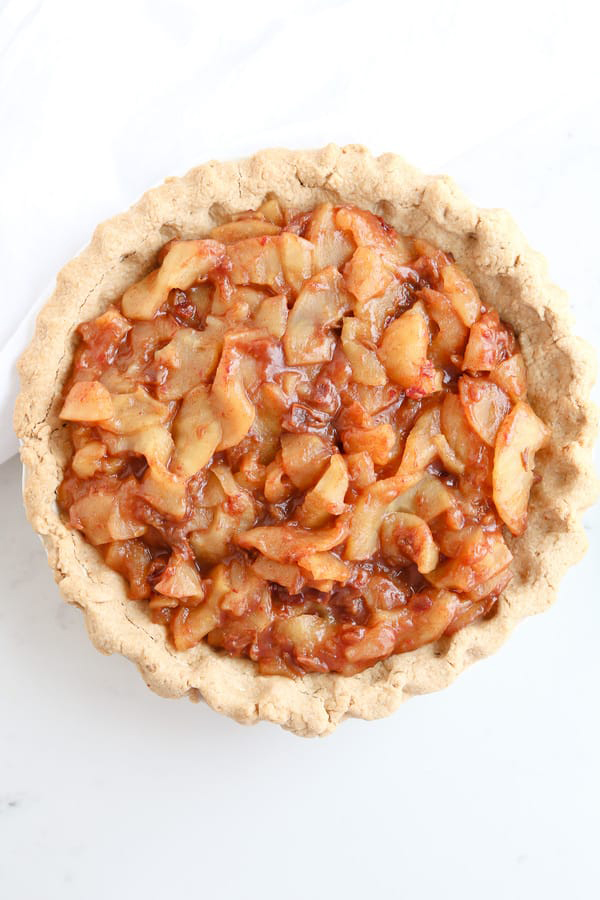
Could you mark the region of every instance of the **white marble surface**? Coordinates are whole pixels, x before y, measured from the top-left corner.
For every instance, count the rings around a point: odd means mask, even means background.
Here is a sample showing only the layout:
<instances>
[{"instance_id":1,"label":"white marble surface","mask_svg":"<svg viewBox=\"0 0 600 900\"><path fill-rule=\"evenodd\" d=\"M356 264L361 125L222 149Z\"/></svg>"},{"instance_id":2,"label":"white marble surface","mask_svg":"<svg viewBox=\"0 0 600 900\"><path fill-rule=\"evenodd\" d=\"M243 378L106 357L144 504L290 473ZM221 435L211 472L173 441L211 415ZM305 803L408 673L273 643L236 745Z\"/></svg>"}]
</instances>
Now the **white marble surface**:
<instances>
[{"instance_id":1,"label":"white marble surface","mask_svg":"<svg viewBox=\"0 0 600 900\"><path fill-rule=\"evenodd\" d=\"M22 510L18 461L0 465L0 568L5 582L0 601L0 896L13 900L190 895L261 898L400 896L416 900L432 898L586 900L596 894L600 873L597 845L600 822L598 688L600 681L600 519L597 507L586 515L591 551L564 581L557 604L546 614L524 623L498 655L473 667L443 694L413 699L388 720L371 723L349 721L325 741L303 741L268 725L245 729L201 706L161 699L148 692L135 670L122 657L103 658L90 646L78 611L63 604ZM211 156L229 156L269 144L311 145L351 139L400 152L429 170L448 170L480 205L509 207L534 246L547 254L556 281L570 292L578 331L600 347L600 280L597 261L599 182L598 60L590 3L501 5L486 19L483 4L412 4L395 29L380 27L392 5L346 3L232 4L224 24L221 7L199 8L180 0L167 17L159 2L83 5L59 1L0 5L0 87L0 127L12 140L0 142L0 262L12 295L27 310L60 263L86 239L94 222L132 201L145 186ZM307 43L315 44L304 68L283 68L270 115L249 101L251 86ZM198 94L194 115L183 116L177 104L201 74L211 91ZM344 52L318 61L328 27L339 23ZM169 51L144 92L140 77L151 71L161 39ZM222 97L239 92L238 127L234 127ZM13 375L6 361L1 401L10 396ZM111 52L120 62L106 78L101 63ZM419 37L428 27L428 57ZM2 447L11 447L4 419ZM124 51L134 32L137 39L129 55Z\"/></svg>"}]
</instances>

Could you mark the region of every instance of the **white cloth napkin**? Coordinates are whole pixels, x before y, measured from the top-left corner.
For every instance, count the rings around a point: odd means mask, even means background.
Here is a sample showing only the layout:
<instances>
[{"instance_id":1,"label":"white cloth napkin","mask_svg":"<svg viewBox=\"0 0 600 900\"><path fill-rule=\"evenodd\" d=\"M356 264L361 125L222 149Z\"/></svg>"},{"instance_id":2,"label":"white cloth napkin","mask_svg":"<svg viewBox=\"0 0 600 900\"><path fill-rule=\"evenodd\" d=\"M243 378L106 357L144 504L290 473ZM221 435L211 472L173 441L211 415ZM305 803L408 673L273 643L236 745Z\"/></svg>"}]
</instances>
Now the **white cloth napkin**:
<instances>
[{"instance_id":1,"label":"white cloth napkin","mask_svg":"<svg viewBox=\"0 0 600 900\"><path fill-rule=\"evenodd\" d=\"M4 301L0 321L0 463L17 449L11 422L17 384L14 362L30 338L36 312L57 270L87 241L96 223L130 205L146 188L208 159L240 156L265 146L318 146L330 141L366 143L374 152L395 151L428 171L449 171L479 203L512 207L533 242L537 234L547 240L546 253L565 244L556 239L565 218L551 201L553 191L562 192L560 201L578 210L590 203L594 187L583 183L584 172L597 182L592 150L598 141L597 112L598 57L590 3L515 3L445 2L411 3L347 0L205 3L194 0L105 0L102 4L63 0L14 0L0 7L0 262ZM581 203L571 197L571 185L580 185ZM554 209L554 231L547 214Z\"/></svg>"}]
</instances>

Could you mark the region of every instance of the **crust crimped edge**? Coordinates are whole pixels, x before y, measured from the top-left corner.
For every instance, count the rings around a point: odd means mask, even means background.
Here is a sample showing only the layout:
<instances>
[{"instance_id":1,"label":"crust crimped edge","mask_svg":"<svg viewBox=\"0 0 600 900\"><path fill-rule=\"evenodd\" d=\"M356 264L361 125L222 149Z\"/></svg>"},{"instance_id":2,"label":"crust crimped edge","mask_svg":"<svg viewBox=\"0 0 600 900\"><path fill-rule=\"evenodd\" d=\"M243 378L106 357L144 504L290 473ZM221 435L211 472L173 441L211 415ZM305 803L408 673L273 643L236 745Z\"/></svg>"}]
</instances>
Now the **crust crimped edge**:
<instances>
[{"instance_id":1,"label":"crust crimped edge","mask_svg":"<svg viewBox=\"0 0 600 900\"><path fill-rule=\"evenodd\" d=\"M391 714L406 697L445 688L470 663L495 651L520 619L545 609L554 601L560 577L586 550L586 539L578 514L593 501L597 485L590 452L597 428L597 414L589 399L595 371L593 350L570 333L566 295L550 283L544 258L531 250L510 216L505 211L476 209L447 176L426 176L393 153L374 158L363 146L328 146L313 151L267 150L240 161L210 162L147 192L132 208L97 227L89 246L58 273L55 291L39 315L34 339L20 360L21 390L14 415L26 476L24 495L29 520L42 538L63 597L83 610L90 637L100 652L120 652L136 664L149 687L162 696L204 699L211 707L247 724L266 719L303 736L327 735L348 716L373 719ZM71 365L77 324L97 315L154 265L158 249L172 237L200 237L230 214L257 207L269 193L276 193L285 206L306 210L325 200L351 203L376 212L402 233L417 235L451 252L478 288L485 303L495 306L519 337L528 372L530 401L537 414L552 427L551 446L536 457L542 480L532 491L528 530L518 541L508 539L514 556L514 578L499 600L496 614L432 645L388 658L357 675L315 674L296 679L259 675L252 661L226 657L203 643L187 652L175 652L168 643L164 627L152 624L144 608L127 599L123 580L105 565L97 551L61 521L54 497L69 450L58 414L61 390Z\"/></svg>"}]
</instances>

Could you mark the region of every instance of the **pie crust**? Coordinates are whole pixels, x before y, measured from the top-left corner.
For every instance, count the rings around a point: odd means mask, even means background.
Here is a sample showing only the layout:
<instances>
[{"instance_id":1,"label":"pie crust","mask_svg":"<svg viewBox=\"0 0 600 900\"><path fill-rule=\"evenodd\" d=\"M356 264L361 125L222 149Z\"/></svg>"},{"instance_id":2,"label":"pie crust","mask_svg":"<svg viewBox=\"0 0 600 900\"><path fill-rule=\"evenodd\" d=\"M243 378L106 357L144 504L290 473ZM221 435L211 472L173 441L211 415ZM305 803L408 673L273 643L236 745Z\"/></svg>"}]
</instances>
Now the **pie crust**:
<instances>
[{"instance_id":1,"label":"pie crust","mask_svg":"<svg viewBox=\"0 0 600 900\"><path fill-rule=\"evenodd\" d=\"M26 474L24 494L29 520L42 538L64 599L82 607L91 639L102 653L120 652L136 663L149 687L164 696L206 700L209 705L245 724L267 719L303 736L326 735L348 716L372 719L390 714L408 696L445 688L467 664L496 650L519 620L547 608L554 601L560 577L586 550L586 538L578 515L594 498L596 483L590 452L598 418L589 398L595 368L592 348L570 333L566 296L549 281L545 260L531 250L506 211L476 209L446 176L425 176L392 153L374 159L363 146L328 147L306 151L268 150L238 162L209 162L146 193L132 209L98 226L90 245L58 274L55 292L39 315L34 339L20 361L22 389L16 404L15 424ZM296 679L260 675L249 659L231 658L202 643L187 651L173 651L162 626L152 624L144 608L128 600L122 578L105 565L97 551L60 519L55 496L70 450L60 418L61 391L71 365L77 324L95 316L152 268L159 248L172 238L200 238L229 215L256 207L272 192L287 206L306 211L320 202L350 203L375 212L402 233L413 234L449 251L478 288L484 303L495 308L517 334L527 367L530 405L553 430L550 445L535 458L541 480L531 493L528 530L519 539L506 538L514 555L512 581L499 599L495 615L416 651L392 656L356 675L308 674Z\"/></svg>"}]
</instances>

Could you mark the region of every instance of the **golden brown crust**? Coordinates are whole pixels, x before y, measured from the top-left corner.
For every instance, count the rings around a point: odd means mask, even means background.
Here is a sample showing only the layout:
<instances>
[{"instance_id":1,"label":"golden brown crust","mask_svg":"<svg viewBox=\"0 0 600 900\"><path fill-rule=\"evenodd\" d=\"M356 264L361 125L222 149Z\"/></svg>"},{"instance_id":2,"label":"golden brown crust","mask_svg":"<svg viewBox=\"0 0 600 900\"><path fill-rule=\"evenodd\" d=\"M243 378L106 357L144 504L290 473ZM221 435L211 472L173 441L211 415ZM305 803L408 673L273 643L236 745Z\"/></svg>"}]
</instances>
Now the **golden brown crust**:
<instances>
[{"instance_id":1,"label":"golden brown crust","mask_svg":"<svg viewBox=\"0 0 600 900\"><path fill-rule=\"evenodd\" d=\"M544 259L530 249L509 215L501 210L481 210L471 205L449 178L425 176L392 153L374 159L362 146L329 147L307 151L269 150L238 162L209 162L146 193L134 207L97 227L90 245L59 273L54 294L39 315L35 336L20 362L22 389L16 405L15 424L27 477L24 494L29 519L43 539L64 599L83 608L90 637L101 652L121 652L136 663L149 686L163 696L205 699L212 707L248 724L266 718L304 736L328 734L348 715L372 720L390 713L408 696L444 688L472 661L494 651L520 619L549 607L564 571L585 552L586 541L578 513L594 499L596 484L590 450L597 428L597 415L589 400L595 367L591 347L570 334L566 297L549 280ZM60 520L54 497L68 452L58 412L60 390L71 366L75 325L94 316L151 268L157 251L170 237L200 237L229 214L256 207L272 191L289 207L307 210L323 199L352 203L378 213L402 233L415 234L451 252L476 285L485 303L494 306L518 334L528 370L530 400L538 415L552 427L552 442L536 462L543 481L532 491L529 525L524 537L510 541L516 576L500 598L496 614L430 646L392 657L355 676L307 675L300 679L258 675L252 662L222 655L203 643L187 652L176 652L168 645L164 627L152 624L143 608L127 599L122 579L106 566L95 549Z\"/></svg>"}]
</instances>

